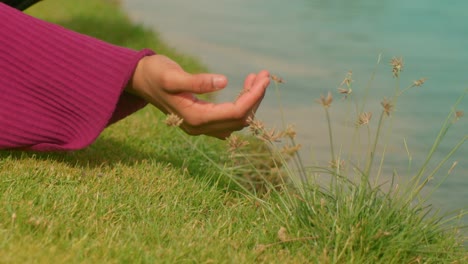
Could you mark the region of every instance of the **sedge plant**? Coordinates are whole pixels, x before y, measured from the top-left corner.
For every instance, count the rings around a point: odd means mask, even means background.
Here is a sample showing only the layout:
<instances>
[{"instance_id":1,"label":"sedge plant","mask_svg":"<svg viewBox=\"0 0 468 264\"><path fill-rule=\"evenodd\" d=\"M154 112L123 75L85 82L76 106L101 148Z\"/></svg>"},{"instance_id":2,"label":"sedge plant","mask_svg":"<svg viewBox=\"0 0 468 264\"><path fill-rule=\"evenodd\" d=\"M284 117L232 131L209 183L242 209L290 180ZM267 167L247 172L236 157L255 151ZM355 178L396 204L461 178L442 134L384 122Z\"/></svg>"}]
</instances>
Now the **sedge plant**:
<instances>
[{"instance_id":1,"label":"sedge plant","mask_svg":"<svg viewBox=\"0 0 468 264\"><path fill-rule=\"evenodd\" d=\"M309 259L316 263L463 263L468 260L466 249L463 245L465 238L461 236L459 220L464 216L464 212L448 217L443 217L428 204L428 196L424 196L421 191L449 159L466 142L466 135L438 162L436 167L428 172L429 164L450 127L464 115L456 110L467 91L454 104L420 169L414 174L410 182L402 188L398 182L399 168L393 169L385 188L379 182L385 164L388 135L393 125L393 113L399 97L414 87L422 86L427 79L422 78L400 90L400 76L403 66L403 58L393 58L390 63L392 74L396 82L394 94L381 100L376 129L371 130L372 112L364 111L367 103L354 101L355 134L351 136L351 141L356 140L361 127L366 127L368 141L363 160L353 158L353 149L357 144L352 144L348 159L341 149L337 153L333 135L331 109L334 95L329 93L318 100L325 111L330 148L330 161L327 165L305 166L299 151L301 147L295 140L296 132L292 126L287 126L282 113L284 130L266 129L265 124L253 117L249 120L251 136L233 134L228 140L228 150L224 164L216 165L223 174L239 185L247 197L262 206L265 211L273 214L282 225L278 227L277 240L258 244L255 249L259 255L268 250L278 250L283 247L293 252L310 252ZM353 100L352 73L348 72L337 91L347 99ZM273 75L274 84L279 96L279 85L285 83L283 79ZM365 92L366 99L375 74L374 70ZM323 177L328 177L327 184L323 184ZM382 61L380 54L377 65Z\"/></svg>"}]
</instances>

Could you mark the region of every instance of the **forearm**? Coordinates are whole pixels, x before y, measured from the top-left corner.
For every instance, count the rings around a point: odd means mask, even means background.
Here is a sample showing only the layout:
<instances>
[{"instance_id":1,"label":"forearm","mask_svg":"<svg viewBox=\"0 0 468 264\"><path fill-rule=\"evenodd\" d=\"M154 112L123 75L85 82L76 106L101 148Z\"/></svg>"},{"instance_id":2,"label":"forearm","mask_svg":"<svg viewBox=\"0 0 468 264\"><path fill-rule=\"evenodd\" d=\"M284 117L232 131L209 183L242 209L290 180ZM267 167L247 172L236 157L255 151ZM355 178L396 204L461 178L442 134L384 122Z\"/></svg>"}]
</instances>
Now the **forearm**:
<instances>
[{"instance_id":1,"label":"forearm","mask_svg":"<svg viewBox=\"0 0 468 264\"><path fill-rule=\"evenodd\" d=\"M153 53L148 50L139 52L119 47L73 32L52 24L30 17L0 3L0 85L0 129L0 148L24 148L38 150L58 150L79 149L91 144L105 127L144 106L146 102L122 91L130 81L138 61L145 56Z\"/></svg>"}]
</instances>

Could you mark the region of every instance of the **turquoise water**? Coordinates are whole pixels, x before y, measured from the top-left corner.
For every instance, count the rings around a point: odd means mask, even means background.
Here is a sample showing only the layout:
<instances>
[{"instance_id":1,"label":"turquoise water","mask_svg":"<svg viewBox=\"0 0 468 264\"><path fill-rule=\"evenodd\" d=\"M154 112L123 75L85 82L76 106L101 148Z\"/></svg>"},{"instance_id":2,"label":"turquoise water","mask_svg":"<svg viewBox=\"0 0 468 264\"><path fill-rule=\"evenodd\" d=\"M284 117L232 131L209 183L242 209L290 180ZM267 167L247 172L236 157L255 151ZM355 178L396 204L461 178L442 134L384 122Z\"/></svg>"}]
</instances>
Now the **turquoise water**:
<instances>
[{"instance_id":1,"label":"turquoise water","mask_svg":"<svg viewBox=\"0 0 468 264\"><path fill-rule=\"evenodd\" d=\"M421 77L429 78L424 86L412 89L399 100L393 123L393 133L384 137L389 140L387 173L391 173L392 165L400 169L401 178L408 177L408 155L403 143L405 138L413 160L409 172L413 171L422 161L452 105L468 86L468 21L467 16L468 2L460 0L447 1L423 0L403 1L331 0L201 0L197 1L177 0L165 1L129 0L122 2L134 19L161 32L163 38L180 50L194 55L202 60L211 70L228 75L230 82L230 87L217 96L219 100L230 100L237 95L245 75L252 71L267 69L285 79L287 83L281 89L281 96L287 120L295 124L299 134L299 140L310 152L305 155L307 160L309 154L323 161L327 160L327 142L323 111L315 101L322 94L329 90L335 93L336 98L332 110L337 145L343 145L345 150L350 143L349 107L345 101L340 100L336 89L349 70L353 70L353 89L357 97L361 97L380 55L381 59L368 101L367 111L373 111L376 124L381 98L392 95L397 82L392 77L389 62L393 56L403 56L404 66L400 81L402 89ZM468 207L468 147L466 143L447 164L436 179L440 179L454 162L458 160L458 165L432 198L433 203L448 210ZM258 115L273 126L279 125L280 115L274 89L269 89ZM468 121L466 117L454 125L436 156L439 161L468 131ZM468 113L468 97L462 101L458 109Z\"/></svg>"}]
</instances>

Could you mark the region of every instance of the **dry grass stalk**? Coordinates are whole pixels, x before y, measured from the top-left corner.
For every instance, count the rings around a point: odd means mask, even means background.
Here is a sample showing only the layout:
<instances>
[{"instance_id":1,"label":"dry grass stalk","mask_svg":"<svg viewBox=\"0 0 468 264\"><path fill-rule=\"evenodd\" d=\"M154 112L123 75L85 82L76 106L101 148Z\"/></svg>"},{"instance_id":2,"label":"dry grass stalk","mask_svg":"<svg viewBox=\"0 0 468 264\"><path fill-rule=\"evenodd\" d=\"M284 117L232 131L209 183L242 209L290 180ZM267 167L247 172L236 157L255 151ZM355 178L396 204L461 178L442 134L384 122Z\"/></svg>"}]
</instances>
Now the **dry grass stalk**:
<instances>
[{"instance_id":1,"label":"dry grass stalk","mask_svg":"<svg viewBox=\"0 0 468 264\"><path fill-rule=\"evenodd\" d=\"M286 136L290 138L290 139L294 139L295 138L297 134L295 130L295 127L292 125L288 125L285 131L283 132L284 136Z\"/></svg>"},{"instance_id":2,"label":"dry grass stalk","mask_svg":"<svg viewBox=\"0 0 468 264\"><path fill-rule=\"evenodd\" d=\"M382 106L386 115L389 116L390 116L390 115L393 110L394 106L388 99L384 98L382 102L381 103Z\"/></svg>"},{"instance_id":3,"label":"dry grass stalk","mask_svg":"<svg viewBox=\"0 0 468 264\"><path fill-rule=\"evenodd\" d=\"M175 114L172 113L168 115L167 116L164 122L165 122L166 125L172 127L179 127L182 123L183 121L184 120Z\"/></svg>"},{"instance_id":4,"label":"dry grass stalk","mask_svg":"<svg viewBox=\"0 0 468 264\"><path fill-rule=\"evenodd\" d=\"M229 152L234 152L243 147L249 144L250 143L246 141L241 139L237 136L234 134L231 135L231 136L227 138L227 140L229 147Z\"/></svg>"},{"instance_id":5,"label":"dry grass stalk","mask_svg":"<svg viewBox=\"0 0 468 264\"><path fill-rule=\"evenodd\" d=\"M421 78L421 79L414 81L412 86L410 87L419 87L421 86L426 82L427 78Z\"/></svg>"},{"instance_id":6,"label":"dry grass stalk","mask_svg":"<svg viewBox=\"0 0 468 264\"><path fill-rule=\"evenodd\" d=\"M247 120L248 125L249 123L249 128L252 134L257 135L262 134L265 129L264 123L258 120L253 118L254 117L249 117Z\"/></svg>"},{"instance_id":7,"label":"dry grass stalk","mask_svg":"<svg viewBox=\"0 0 468 264\"><path fill-rule=\"evenodd\" d=\"M392 58L390 63L392 67L393 78L394 77L399 77L399 75L403 68L403 58L401 57L395 57L393 58Z\"/></svg>"},{"instance_id":8,"label":"dry grass stalk","mask_svg":"<svg viewBox=\"0 0 468 264\"><path fill-rule=\"evenodd\" d=\"M328 92L327 96L323 96L323 94L320 99L320 100L317 101L325 108L329 108L330 107L333 100L333 96L332 96L331 92Z\"/></svg>"},{"instance_id":9,"label":"dry grass stalk","mask_svg":"<svg viewBox=\"0 0 468 264\"><path fill-rule=\"evenodd\" d=\"M346 88L338 88L338 91L339 93L344 95L345 96L345 100L352 92L352 89L350 88L344 89Z\"/></svg>"},{"instance_id":10,"label":"dry grass stalk","mask_svg":"<svg viewBox=\"0 0 468 264\"><path fill-rule=\"evenodd\" d=\"M288 237L286 228L285 227L281 227L277 233L278 239L282 242L286 242L288 241Z\"/></svg>"},{"instance_id":11,"label":"dry grass stalk","mask_svg":"<svg viewBox=\"0 0 468 264\"><path fill-rule=\"evenodd\" d=\"M345 161L340 159L335 159L337 160L333 160L329 162L330 167L334 169L344 168L343 167L345 166Z\"/></svg>"},{"instance_id":12,"label":"dry grass stalk","mask_svg":"<svg viewBox=\"0 0 468 264\"><path fill-rule=\"evenodd\" d=\"M258 137L263 140L269 142L278 142L280 138L284 137L282 132L278 132L273 128L268 130L266 129L264 129L262 135L261 133Z\"/></svg>"},{"instance_id":13,"label":"dry grass stalk","mask_svg":"<svg viewBox=\"0 0 468 264\"><path fill-rule=\"evenodd\" d=\"M354 80L352 78L352 71L348 71L348 73L347 73L345 78L340 85L340 87L344 85L345 85L349 88L351 85L351 84Z\"/></svg>"},{"instance_id":14,"label":"dry grass stalk","mask_svg":"<svg viewBox=\"0 0 468 264\"><path fill-rule=\"evenodd\" d=\"M372 117L372 113L370 112L363 112L365 113L361 113L358 119L357 124L360 125L367 125L369 124Z\"/></svg>"},{"instance_id":15,"label":"dry grass stalk","mask_svg":"<svg viewBox=\"0 0 468 264\"><path fill-rule=\"evenodd\" d=\"M282 153L288 156L292 156L300 150L302 146L299 143L298 145L292 146L286 145L282 147L281 153Z\"/></svg>"},{"instance_id":16,"label":"dry grass stalk","mask_svg":"<svg viewBox=\"0 0 468 264\"><path fill-rule=\"evenodd\" d=\"M282 84L285 83L284 79L276 75L271 75L271 78L274 82Z\"/></svg>"},{"instance_id":17,"label":"dry grass stalk","mask_svg":"<svg viewBox=\"0 0 468 264\"><path fill-rule=\"evenodd\" d=\"M459 161L454 161L452 165L448 171L448 174L451 174L454 168L457 166L458 162Z\"/></svg>"}]
</instances>

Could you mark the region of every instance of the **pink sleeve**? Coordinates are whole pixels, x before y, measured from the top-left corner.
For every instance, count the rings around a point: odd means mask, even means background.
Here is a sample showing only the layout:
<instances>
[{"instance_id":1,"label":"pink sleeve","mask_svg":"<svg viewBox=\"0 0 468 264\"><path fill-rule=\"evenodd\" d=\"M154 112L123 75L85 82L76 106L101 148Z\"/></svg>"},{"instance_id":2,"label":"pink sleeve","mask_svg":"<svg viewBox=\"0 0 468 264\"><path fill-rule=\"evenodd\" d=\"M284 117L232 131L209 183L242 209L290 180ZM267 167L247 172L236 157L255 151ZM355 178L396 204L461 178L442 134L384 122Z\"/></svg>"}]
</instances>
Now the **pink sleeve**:
<instances>
[{"instance_id":1,"label":"pink sleeve","mask_svg":"<svg viewBox=\"0 0 468 264\"><path fill-rule=\"evenodd\" d=\"M0 149L17 148L44 151L61 150L73 150L83 148L92 143L107 126L144 107L146 102L125 92L124 88L129 81L138 62L142 57L154 54L151 50L136 51L112 45L104 42L31 17L0 3Z\"/></svg>"}]
</instances>

